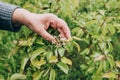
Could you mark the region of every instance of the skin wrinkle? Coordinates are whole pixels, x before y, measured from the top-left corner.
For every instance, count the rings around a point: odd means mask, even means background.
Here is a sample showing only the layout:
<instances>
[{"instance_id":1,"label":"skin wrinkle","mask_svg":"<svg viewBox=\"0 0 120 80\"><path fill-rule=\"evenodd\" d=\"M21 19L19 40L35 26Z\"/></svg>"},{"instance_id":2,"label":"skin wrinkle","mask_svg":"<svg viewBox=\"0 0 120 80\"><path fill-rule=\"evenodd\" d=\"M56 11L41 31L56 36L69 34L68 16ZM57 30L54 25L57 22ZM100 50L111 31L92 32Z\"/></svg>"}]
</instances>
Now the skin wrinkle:
<instances>
[{"instance_id":1,"label":"skin wrinkle","mask_svg":"<svg viewBox=\"0 0 120 80\"><path fill-rule=\"evenodd\" d=\"M55 20L51 20L50 23L51 27L56 30L57 30L57 26L55 22ZM53 26L54 26L54 27L53 28Z\"/></svg>"}]
</instances>

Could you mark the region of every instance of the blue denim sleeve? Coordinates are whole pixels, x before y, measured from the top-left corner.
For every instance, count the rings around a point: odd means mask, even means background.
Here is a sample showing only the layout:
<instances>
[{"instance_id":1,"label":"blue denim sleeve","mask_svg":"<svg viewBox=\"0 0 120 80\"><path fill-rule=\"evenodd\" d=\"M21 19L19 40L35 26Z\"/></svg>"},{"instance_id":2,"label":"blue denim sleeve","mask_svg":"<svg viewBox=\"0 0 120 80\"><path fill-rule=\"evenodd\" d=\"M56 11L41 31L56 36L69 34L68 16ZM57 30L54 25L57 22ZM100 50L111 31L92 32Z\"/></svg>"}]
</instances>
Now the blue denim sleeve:
<instances>
[{"instance_id":1,"label":"blue denim sleeve","mask_svg":"<svg viewBox=\"0 0 120 80\"><path fill-rule=\"evenodd\" d=\"M2 30L6 30L16 32L20 30L20 27L15 27L12 22L12 18L13 12L16 10L14 9L20 8L20 7L13 5L1 2L0 3L0 29Z\"/></svg>"}]
</instances>

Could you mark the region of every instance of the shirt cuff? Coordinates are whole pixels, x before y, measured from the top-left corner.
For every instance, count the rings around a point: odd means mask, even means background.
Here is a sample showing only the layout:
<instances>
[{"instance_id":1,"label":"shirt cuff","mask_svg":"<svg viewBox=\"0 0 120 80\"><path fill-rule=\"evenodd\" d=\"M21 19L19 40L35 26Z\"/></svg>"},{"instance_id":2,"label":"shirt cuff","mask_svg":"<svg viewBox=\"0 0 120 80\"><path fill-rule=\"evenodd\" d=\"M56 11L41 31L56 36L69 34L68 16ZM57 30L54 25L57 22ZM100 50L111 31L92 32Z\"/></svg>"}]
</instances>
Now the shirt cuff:
<instances>
[{"instance_id":1,"label":"shirt cuff","mask_svg":"<svg viewBox=\"0 0 120 80\"><path fill-rule=\"evenodd\" d=\"M0 27L2 30L6 30L16 32L20 30L20 26L18 27L12 26L15 24L12 23L12 19L13 13L17 8L21 8L18 6L17 6L5 3L0 2L0 20L1 18L0 23Z\"/></svg>"}]
</instances>

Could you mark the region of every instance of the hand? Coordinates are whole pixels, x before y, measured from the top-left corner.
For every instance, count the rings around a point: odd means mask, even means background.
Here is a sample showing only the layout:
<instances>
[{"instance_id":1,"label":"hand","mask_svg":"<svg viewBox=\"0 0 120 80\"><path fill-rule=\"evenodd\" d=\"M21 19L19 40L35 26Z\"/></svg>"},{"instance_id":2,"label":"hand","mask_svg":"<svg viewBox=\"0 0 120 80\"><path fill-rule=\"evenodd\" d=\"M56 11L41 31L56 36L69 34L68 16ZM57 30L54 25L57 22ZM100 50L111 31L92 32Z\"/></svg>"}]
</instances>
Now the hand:
<instances>
[{"instance_id":1,"label":"hand","mask_svg":"<svg viewBox=\"0 0 120 80\"><path fill-rule=\"evenodd\" d=\"M61 36L67 39L70 39L71 37L70 31L65 21L64 21L56 16L52 14L47 13L45 14L38 14L32 13L24 9L16 9L13 14L13 19L12 17L13 23L22 24L26 25L26 26L32 30L40 35L45 39L52 42L55 41L54 37L47 32L46 30L47 30L49 26L53 28L54 29L59 31Z\"/></svg>"}]
</instances>

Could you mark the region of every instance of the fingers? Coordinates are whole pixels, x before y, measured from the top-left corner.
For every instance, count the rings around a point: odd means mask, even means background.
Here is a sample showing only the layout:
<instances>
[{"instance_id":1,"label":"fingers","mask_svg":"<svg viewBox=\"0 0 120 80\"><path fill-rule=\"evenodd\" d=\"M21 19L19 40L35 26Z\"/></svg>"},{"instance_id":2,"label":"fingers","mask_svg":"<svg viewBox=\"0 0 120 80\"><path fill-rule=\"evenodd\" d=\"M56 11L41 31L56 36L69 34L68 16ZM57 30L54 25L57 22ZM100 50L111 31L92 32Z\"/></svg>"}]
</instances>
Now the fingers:
<instances>
[{"instance_id":1,"label":"fingers","mask_svg":"<svg viewBox=\"0 0 120 80\"><path fill-rule=\"evenodd\" d=\"M72 38L71 37L70 31L66 23L64 21L63 24L61 27L61 33L64 33L64 36L68 39Z\"/></svg>"},{"instance_id":2,"label":"fingers","mask_svg":"<svg viewBox=\"0 0 120 80\"><path fill-rule=\"evenodd\" d=\"M70 39L71 37L70 31L69 28L65 22L66 21L64 21L56 16L52 14L47 14L35 15L34 13L34 19L32 16L32 21L30 17L30 21L28 25L26 26L29 26L30 29L36 32L40 35L45 39L51 42L55 42L55 40L53 36L51 35L46 31L48 28L50 26L55 29L59 31L61 36L67 39Z\"/></svg>"},{"instance_id":3,"label":"fingers","mask_svg":"<svg viewBox=\"0 0 120 80\"><path fill-rule=\"evenodd\" d=\"M66 22L56 16L57 15L51 14L45 14L46 16L46 18L49 22L50 23L46 26L50 26L55 29L59 31L61 36L67 39L70 39L71 37L70 31L68 26L67 26ZM45 23L47 24L47 20Z\"/></svg>"},{"instance_id":4,"label":"fingers","mask_svg":"<svg viewBox=\"0 0 120 80\"><path fill-rule=\"evenodd\" d=\"M44 28L43 25L40 25L39 31L38 29L36 32L45 39L51 42L55 42L55 41L54 37L47 32Z\"/></svg>"},{"instance_id":5,"label":"fingers","mask_svg":"<svg viewBox=\"0 0 120 80\"><path fill-rule=\"evenodd\" d=\"M70 31L68 26L67 26L66 22L65 22L61 19L58 18L57 22L57 26L56 26L58 31L59 31L61 35L67 39L70 39L71 37Z\"/></svg>"},{"instance_id":6,"label":"fingers","mask_svg":"<svg viewBox=\"0 0 120 80\"><path fill-rule=\"evenodd\" d=\"M56 29L60 32L61 37L66 38L66 37L63 32L60 28Z\"/></svg>"},{"instance_id":7,"label":"fingers","mask_svg":"<svg viewBox=\"0 0 120 80\"><path fill-rule=\"evenodd\" d=\"M56 30L58 30L59 31L61 36L64 37L65 37L63 31L59 28L57 28L57 22L54 21L56 20L51 20L50 25L50 26Z\"/></svg>"}]
</instances>

